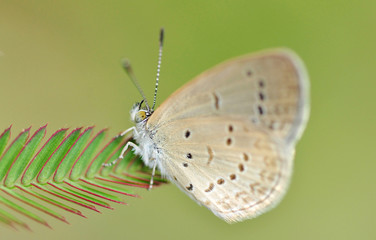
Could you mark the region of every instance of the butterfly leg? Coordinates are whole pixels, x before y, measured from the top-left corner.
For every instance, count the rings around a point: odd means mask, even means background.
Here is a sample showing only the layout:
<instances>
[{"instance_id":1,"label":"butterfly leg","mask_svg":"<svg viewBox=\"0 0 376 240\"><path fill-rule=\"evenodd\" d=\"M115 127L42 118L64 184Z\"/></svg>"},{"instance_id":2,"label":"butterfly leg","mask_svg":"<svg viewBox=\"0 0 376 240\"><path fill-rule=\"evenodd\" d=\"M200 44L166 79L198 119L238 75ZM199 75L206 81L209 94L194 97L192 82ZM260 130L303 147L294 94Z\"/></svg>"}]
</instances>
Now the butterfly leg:
<instances>
[{"instance_id":1,"label":"butterfly leg","mask_svg":"<svg viewBox=\"0 0 376 240\"><path fill-rule=\"evenodd\" d=\"M118 158L114 160L111 162L107 163L103 163L102 166L107 167L113 166L115 164L120 160L124 158L124 154L126 151L130 146L136 150L136 153L139 149L139 147L135 144L131 142L128 142L124 147L122 150L122 151ZM123 136L130 132L131 131L136 131L135 127L131 127L120 134L119 136Z\"/></svg>"},{"instance_id":2,"label":"butterfly leg","mask_svg":"<svg viewBox=\"0 0 376 240\"><path fill-rule=\"evenodd\" d=\"M153 162L154 160L154 164L151 177L148 190L151 190L153 185L153 179L155 175L155 172L157 164L157 161L154 157Z\"/></svg>"},{"instance_id":3,"label":"butterfly leg","mask_svg":"<svg viewBox=\"0 0 376 240\"><path fill-rule=\"evenodd\" d=\"M119 136L123 136L127 134L127 133L132 131L136 131L136 128L134 127L130 127L132 128L129 128L120 134Z\"/></svg>"}]
</instances>

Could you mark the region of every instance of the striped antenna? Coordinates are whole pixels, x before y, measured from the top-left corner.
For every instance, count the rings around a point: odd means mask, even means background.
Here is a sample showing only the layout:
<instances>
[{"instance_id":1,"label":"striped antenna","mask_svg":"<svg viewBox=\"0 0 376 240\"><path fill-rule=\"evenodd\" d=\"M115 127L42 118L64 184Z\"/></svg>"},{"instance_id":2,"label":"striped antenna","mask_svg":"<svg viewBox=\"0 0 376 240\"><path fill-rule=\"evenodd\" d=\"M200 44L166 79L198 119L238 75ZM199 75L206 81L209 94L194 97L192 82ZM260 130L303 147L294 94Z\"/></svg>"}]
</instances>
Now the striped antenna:
<instances>
[{"instance_id":1,"label":"striped antenna","mask_svg":"<svg viewBox=\"0 0 376 240\"><path fill-rule=\"evenodd\" d=\"M147 109L150 113L150 108L148 104L147 100L140 86L139 85L137 80L134 74L131 66L129 60L125 59L123 61L123 68L131 80L138 90L142 96L146 106L147 106Z\"/></svg>"},{"instance_id":2,"label":"striped antenna","mask_svg":"<svg viewBox=\"0 0 376 240\"><path fill-rule=\"evenodd\" d=\"M162 56L163 45L164 35L164 28L161 28L160 33L159 44L159 48L158 63L157 68L156 81L154 97L152 109L153 111L156 103L156 99L158 87L160 72Z\"/></svg>"}]
</instances>

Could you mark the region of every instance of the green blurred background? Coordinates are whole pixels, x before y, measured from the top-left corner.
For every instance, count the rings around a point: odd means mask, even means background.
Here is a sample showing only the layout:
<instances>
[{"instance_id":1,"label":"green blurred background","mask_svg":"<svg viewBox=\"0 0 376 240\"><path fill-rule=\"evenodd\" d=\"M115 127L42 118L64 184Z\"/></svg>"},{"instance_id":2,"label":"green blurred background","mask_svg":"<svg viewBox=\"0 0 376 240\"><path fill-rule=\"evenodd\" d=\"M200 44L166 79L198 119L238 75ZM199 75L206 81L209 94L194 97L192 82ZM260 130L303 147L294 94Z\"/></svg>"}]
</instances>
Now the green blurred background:
<instances>
[{"instance_id":1,"label":"green blurred background","mask_svg":"<svg viewBox=\"0 0 376 240\"><path fill-rule=\"evenodd\" d=\"M121 68L120 61L124 56L131 60L136 74L147 96L153 95L157 59L159 27L164 26L166 30L165 46L158 100L160 104L176 89L204 70L226 59L262 49L281 46L292 48L304 59L311 79L311 117L306 131L298 145L292 182L287 195L277 208L255 219L232 225L225 223L204 208L200 207L172 184L149 192L139 191L143 199L127 199L131 206L115 205L116 211L103 211L104 214L88 213L88 220L65 213L71 225L49 220L54 230L31 223L34 232L14 231L5 227L0 228L0 239L216 239L376 239L376 158L375 143L376 127L375 80L376 60L376 0L357 1L343 0L334 1L312 0L227 1L223 0L191 1L11 1L0 0L0 130L13 124L13 137L21 129L32 125L34 129L49 122L48 134L61 127L72 127L96 125L97 129L109 127L111 136L131 126L128 112L134 102L140 100L140 96Z\"/></svg>"}]
</instances>

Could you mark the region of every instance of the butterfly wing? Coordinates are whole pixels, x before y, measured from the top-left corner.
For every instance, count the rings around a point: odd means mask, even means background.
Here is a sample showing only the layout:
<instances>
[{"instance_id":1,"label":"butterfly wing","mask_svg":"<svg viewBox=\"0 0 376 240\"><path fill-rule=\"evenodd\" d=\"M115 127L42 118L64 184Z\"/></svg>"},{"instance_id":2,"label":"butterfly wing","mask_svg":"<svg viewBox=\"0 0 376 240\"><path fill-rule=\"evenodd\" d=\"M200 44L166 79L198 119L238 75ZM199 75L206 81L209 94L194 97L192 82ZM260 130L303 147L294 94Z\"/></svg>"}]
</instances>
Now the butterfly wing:
<instances>
[{"instance_id":1,"label":"butterfly wing","mask_svg":"<svg viewBox=\"0 0 376 240\"><path fill-rule=\"evenodd\" d=\"M203 73L182 87L170 96L153 114L148 122L148 128L156 128L180 119L204 117L213 115L220 116L232 116L248 121L274 135L278 138L284 139L289 144L295 144L305 127L309 110L309 83L305 68L299 57L290 50L282 49L275 49L232 59Z\"/></svg>"},{"instance_id":2,"label":"butterfly wing","mask_svg":"<svg viewBox=\"0 0 376 240\"><path fill-rule=\"evenodd\" d=\"M303 130L308 114L308 84L303 65L293 53L282 50L276 50L239 58L220 65L204 73L176 92L158 108L148 121L147 128L156 133L153 137L161 156L159 168L185 192L194 199L228 222L239 221L256 216L273 206L281 199L287 187L292 170L292 164L295 143Z\"/></svg>"}]
</instances>

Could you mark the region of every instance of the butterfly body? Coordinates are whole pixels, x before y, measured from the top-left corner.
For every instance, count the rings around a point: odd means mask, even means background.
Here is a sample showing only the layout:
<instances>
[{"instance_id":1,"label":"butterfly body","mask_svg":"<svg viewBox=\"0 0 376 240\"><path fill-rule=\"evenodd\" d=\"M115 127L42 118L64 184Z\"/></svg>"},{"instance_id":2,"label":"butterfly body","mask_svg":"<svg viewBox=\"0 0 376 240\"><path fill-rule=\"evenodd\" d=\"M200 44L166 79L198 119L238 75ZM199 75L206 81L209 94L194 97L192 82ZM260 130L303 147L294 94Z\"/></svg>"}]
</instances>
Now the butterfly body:
<instances>
[{"instance_id":1,"label":"butterfly body","mask_svg":"<svg viewBox=\"0 0 376 240\"><path fill-rule=\"evenodd\" d=\"M198 203L208 208L216 215L228 222L234 222L255 217L276 205L285 193L291 176L296 143L303 131L308 117L308 79L303 65L297 56L289 50L277 49L236 58L207 71L178 90L154 112L137 105L131 110L131 115L136 124L132 135L139 145L135 150L149 167L157 167L160 172Z\"/></svg>"}]
</instances>

